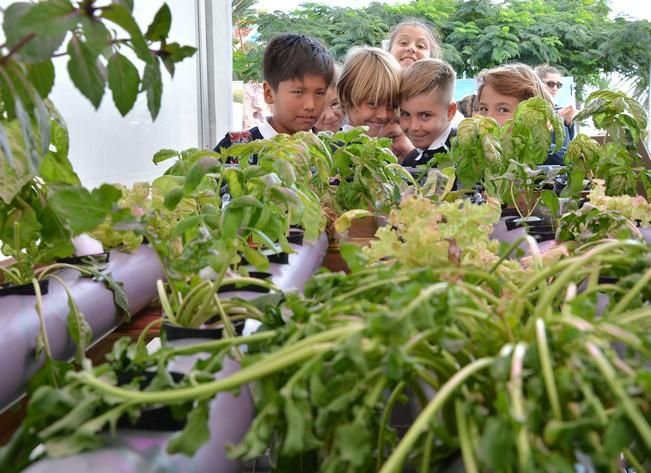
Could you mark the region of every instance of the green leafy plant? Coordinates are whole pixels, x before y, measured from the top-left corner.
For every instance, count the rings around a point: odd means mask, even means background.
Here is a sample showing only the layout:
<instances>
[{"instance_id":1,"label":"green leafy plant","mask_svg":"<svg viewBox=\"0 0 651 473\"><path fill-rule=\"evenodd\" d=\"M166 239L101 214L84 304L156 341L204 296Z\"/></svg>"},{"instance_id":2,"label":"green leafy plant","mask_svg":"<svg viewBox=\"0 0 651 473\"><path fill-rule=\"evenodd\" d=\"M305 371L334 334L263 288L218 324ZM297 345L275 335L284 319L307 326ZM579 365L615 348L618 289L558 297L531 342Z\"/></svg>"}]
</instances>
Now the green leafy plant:
<instances>
[{"instance_id":1,"label":"green leafy plant","mask_svg":"<svg viewBox=\"0 0 651 473\"><path fill-rule=\"evenodd\" d=\"M327 147L332 150L333 169L332 174L338 181L337 185L330 188L330 192L322 198L322 202L338 215L346 211L354 209L372 210L385 214L400 201L401 192L406 188L407 183L414 183L410 174L398 164L397 159L390 150L390 141L366 136L364 128L355 128L350 130L336 133L323 132L319 136Z\"/></svg>"},{"instance_id":2,"label":"green leafy plant","mask_svg":"<svg viewBox=\"0 0 651 473\"><path fill-rule=\"evenodd\" d=\"M640 190L650 196L651 182L651 175L644 165L638 148L646 130L647 118L645 110L635 101L622 92L599 90L589 96L583 109L574 120L580 121L591 117L596 128L606 131L604 142L597 152L593 143L586 143L585 139L579 143L580 153L572 149L571 160L572 168L606 181L606 188L608 195L620 195L625 194L636 195ZM584 157L579 164L575 159L576 155ZM580 180L580 173L574 179Z\"/></svg>"},{"instance_id":3,"label":"green leafy plant","mask_svg":"<svg viewBox=\"0 0 651 473\"><path fill-rule=\"evenodd\" d=\"M167 348L150 355L137 345L118 344L110 364L66 375L67 383L61 392L42 386L29 406L27 423L0 457L9 458L6 451L30 453L40 441L46 454L71 453L99 445L98 430L127 412L134 415L144 406L162 403L202 412L204 401L216 394L255 381L257 416L243 442L230 452L236 458L253 458L272 448L275 465L295 471L401 471L405 464L432 472L453 454L461 453L467 471L539 471L552 466L557 471L572 471L579 450L600 470L615 465L622 451L630 464L643 465L651 450L648 377L642 361L648 356L650 266L647 245L629 241L608 241L581 249L576 255L545 266L521 285L514 285L505 274L468 267L445 266L411 269L389 264L361 268L351 275L324 273L314 278L306 288L305 297L290 294L281 306L266 306L263 319L269 330L241 339L224 339L186 348ZM171 357L198 352L209 354L192 372L180 385L166 381L145 393L133 385L117 386L117 372L166 365ZM191 422L168 447L168 451L192 454L204 440L206 416L190 415ZM398 440L389 421L393 408L407 392L422 409L404 436ZM216 381L210 374L236 343L249 345L240 372ZM595 317L598 293L610 295L605 312ZM601 274L620 274L618 283L599 283ZM85 408L70 409L70 404L83 401ZM611 346L615 340L623 347L617 352Z\"/></svg>"}]
</instances>

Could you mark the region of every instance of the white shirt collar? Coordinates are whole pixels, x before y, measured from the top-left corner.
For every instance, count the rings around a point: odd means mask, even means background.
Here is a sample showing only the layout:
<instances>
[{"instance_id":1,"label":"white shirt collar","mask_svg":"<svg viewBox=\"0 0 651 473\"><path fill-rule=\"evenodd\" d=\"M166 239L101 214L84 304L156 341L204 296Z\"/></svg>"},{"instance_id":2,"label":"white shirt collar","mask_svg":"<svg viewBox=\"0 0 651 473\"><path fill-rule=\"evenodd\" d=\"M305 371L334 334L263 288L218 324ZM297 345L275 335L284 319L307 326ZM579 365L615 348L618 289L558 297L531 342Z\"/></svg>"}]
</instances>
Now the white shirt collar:
<instances>
[{"instance_id":1,"label":"white shirt collar","mask_svg":"<svg viewBox=\"0 0 651 473\"><path fill-rule=\"evenodd\" d=\"M266 118L263 122L258 125L258 129L264 139L268 139L278 134L278 132L271 126L270 121L271 117L266 117Z\"/></svg>"},{"instance_id":2,"label":"white shirt collar","mask_svg":"<svg viewBox=\"0 0 651 473\"><path fill-rule=\"evenodd\" d=\"M452 122L446 129L428 148L428 150L435 150L443 147L447 148L446 142L451 132L452 126ZM418 162L422 158L424 150L419 148L417 148L420 154L415 161Z\"/></svg>"},{"instance_id":3,"label":"white shirt collar","mask_svg":"<svg viewBox=\"0 0 651 473\"><path fill-rule=\"evenodd\" d=\"M442 147L446 147L447 149L446 142L451 132L452 127L452 123L450 123L450 124L446 129L428 148L428 150L434 150Z\"/></svg>"}]
</instances>

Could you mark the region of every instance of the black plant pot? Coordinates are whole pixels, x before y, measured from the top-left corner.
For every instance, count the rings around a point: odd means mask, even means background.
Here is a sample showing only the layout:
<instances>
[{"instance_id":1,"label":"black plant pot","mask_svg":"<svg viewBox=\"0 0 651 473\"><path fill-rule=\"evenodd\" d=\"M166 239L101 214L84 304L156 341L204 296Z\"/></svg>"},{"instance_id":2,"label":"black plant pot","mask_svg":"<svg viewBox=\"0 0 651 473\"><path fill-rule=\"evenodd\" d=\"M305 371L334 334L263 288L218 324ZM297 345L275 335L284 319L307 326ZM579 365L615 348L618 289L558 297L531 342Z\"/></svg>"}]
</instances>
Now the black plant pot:
<instances>
[{"instance_id":1,"label":"black plant pot","mask_svg":"<svg viewBox=\"0 0 651 473\"><path fill-rule=\"evenodd\" d=\"M537 217L530 217L530 220L524 220L517 217L507 217L505 220L506 229L510 231L516 228L544 228L546 229L551 226L548 221L541 219Z\"/></svg>"},{"instance_id":2,"label":"black plant pot","mask_svg":"<svg viewBox=\"0 0 651 473\"><path fill-rule=\"evenodd\" d=\"M164 321L162 328L168 341L178 340L191 338L195 338L213 340L221 339L223 336L223 327L190 328L177 326ZM232 321L233 329L237 335L241 335L244 329L245 324L245 320Z\"/></svg>"},{"instance_id":3,"label":"black plant pot","mask_svg":"<svg viewBox=\"0 0 651 473\"><path fill-rule=\"evenodd\" d=\"M304 239L304 232L302 229L294 228L290 228L289 232L286 238L287 238L288 242L294 244L301 246L303 245Z\"/></svg>"},{"instance_id":4,"label":"black plant pot","mask_svg":"<svg viewBox=\"0 0 651 473\"><path fill-rule=\"evenodd\" d=\"M280 264L289 264L289 255L283 251L279 253L267 254L266 256L269 263ZM250 264L246 258L241 255L240 265L246 265Z\"/></svg>"},{"instance_id":5,"label":"black plant pot","mask_svg":"<svg viewBox=\"0 0 651 473\"><path fill-rule=\"evenodd\" d=\"M221 286L220 286L217 292L221 294L223 293L236 292L245 292L266 293L270 292L270 288L252 284L226 284ZM248 275L252 278L263 280L267 280L271 278L271 273L265 272L255 271L251 271Z\"/></svg>"},{"instance_id":6,"label":"black plant pot","mask_svg":"<svg viewBox=\"0 0 651 473\"><path fill-rule=\"evenodd\" d=\"M93 255L75 256L58 259L57 262L72 265L76 265L88 263L108 263L110 258L110 252L101 252L103 253L91 254Z\"/></svg>"},{"instance_id":7,"label":"black plant pot","mask_svg":"<svg viewBox=\"0 0 651 473\"><path fill-rule=\"evenodd\" d=\"M162 406L158 407L151 407L142 409L138 418L133 421L127 414L120 417L117 424L118 428L130 428L142 430L167 432L168 431L177 431L183 429L186 423L186 418L179 419L174 416L169 406ZM141 390L146 389L156 376L156 372L146 371L139 374L140 382L139 386ZM134 375L130 374L122 374L118 376L118 385L122 386L129 383L133 380ZM180 382L185 376L181 373L171 371L169 374L176 383Z\"/></svg>"},{"instance_id":8,"label":"black plant pot","mask_svg":"<svg viewBox=\"0 0 651 473\"><path fill-rule=\"evenodd\" d=\"M33 284L31 282L26 284L20 285L15 285L11 283L7 283L0 285L0 297L4 296L17 295L33 296L36 295ZM38 282L40 289L41 294L44 295L48 293L49 287L49 280L45 279Z\"/></svg>"},{"instance_id":9,"label":"black plant pot","mask_svg":"<svg viewBox=\"0 0 651 473\"><path fill-rule=\"evenodd\" d=\"M534 238L538 242L549 241L555 239L555 232L551 225L539 225L541 226L531 227L527 228L527 233Z\"/></svg>"}]
</instances>

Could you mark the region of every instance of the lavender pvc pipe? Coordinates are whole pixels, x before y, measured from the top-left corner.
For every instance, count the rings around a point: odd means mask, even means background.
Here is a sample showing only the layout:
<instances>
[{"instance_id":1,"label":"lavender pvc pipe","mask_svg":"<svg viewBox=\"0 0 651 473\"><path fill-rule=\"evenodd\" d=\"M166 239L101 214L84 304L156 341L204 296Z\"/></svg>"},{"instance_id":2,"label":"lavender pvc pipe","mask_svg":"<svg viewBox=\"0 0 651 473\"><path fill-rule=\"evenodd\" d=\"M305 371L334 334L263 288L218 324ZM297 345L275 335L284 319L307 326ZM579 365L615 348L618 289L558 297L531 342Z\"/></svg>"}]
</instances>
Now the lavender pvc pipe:
<instances>
[{"instance_id":1,"label":"lavender pvc pipe","mask_svg":"<svg viewBox=\"0 0 651 473\"><path fill-rule=\"evenodd\" d=\"M1 299L0 319L4 328L0 333L0 371L2 378L0 385L0 411L20 396L28 379L43 365L44 357L35 358L36 340L40 330L39 319L35 308L36 296L6 296ZM115 280L123 283L128 299L130 310L134 313L145 307L155 297L155 281L163 277L160 262L151 248L142 245L133 255L114 251L111 255L107 270ZM93 332L93 340L97 341L124 320L115 307L112 293L104 284L80 277L75 270L59 271L58 276L62 278L80 310L85 316ZM46 330L54 359L68 360L74 354L75 346L67 331L67 316L69 311L66 292L58 281L51 280L49 293L42 298Z\"/></svg>"}]
</instances>

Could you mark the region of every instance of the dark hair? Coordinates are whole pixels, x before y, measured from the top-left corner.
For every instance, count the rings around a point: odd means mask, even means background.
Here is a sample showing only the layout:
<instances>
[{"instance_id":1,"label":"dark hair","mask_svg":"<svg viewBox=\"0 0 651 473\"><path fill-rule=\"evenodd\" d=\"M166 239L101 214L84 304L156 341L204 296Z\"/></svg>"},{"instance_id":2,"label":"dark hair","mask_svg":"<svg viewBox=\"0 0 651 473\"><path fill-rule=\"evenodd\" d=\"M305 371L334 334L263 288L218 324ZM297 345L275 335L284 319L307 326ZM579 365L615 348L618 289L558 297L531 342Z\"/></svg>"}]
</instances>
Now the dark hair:
<instances>
[{"instance_id":1,"label":"dark hair","mask_svg":"<svg viewBox=\"0 0 651 473\"><path fill-rule=\"evenodd\" d=\"M467 118L473 116L473 113L477 112L477 104L476 95L472 94L464 97L461 100L457 101L457 105L458 109L463 116Z\"/></svg>"},{"instance_id":2,"label":"dark hair","mask_svg":"<svg viewBox=\"0 0 651 473\"><path fill-rule=\"evenodd\" d=\"M321 76L325 79L327 87L332 83L334 75L334 59L327 49L318 41L306 35L291 33L285 33L275 36L271 40L265 49L263 60L263 69L264 79L269 83L273 90L277 90L280 82L295 79L302 80L306 74Z\"/></svg>"}]
</instances>

